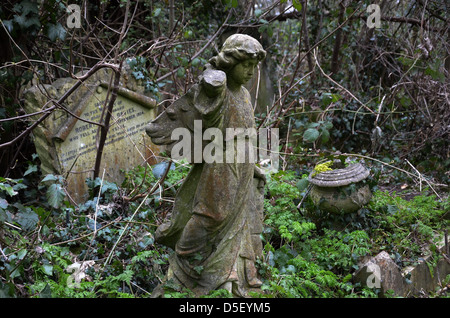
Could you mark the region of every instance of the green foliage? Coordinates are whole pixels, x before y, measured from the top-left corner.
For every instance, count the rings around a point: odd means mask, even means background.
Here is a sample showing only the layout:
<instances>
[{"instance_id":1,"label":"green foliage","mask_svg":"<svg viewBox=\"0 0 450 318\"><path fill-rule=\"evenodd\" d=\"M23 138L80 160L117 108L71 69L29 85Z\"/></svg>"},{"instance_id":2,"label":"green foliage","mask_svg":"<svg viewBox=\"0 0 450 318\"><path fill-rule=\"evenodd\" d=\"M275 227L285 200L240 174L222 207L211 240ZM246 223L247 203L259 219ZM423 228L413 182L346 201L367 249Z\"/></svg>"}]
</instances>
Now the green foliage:
<instances>
[{"instance_id":1,"label":"green foliage","mask_svg":"<svg viewBox=\"0 0 450 318\"><path fill-rule=\"evenodd\" d=\"M132 76L136 79L141 81L147 92L151 92L155 98L159 98L159 88L163 86L156 84L152 81L152 77L151 70L146 67L147 62L146 58L141 56L129 58L126 61L130 68L132 72Z\"/></svg>"},{"instance_id":2,"label":"green foliage","mask_svg":"<svg viewBox=\"0 0 450 318\"><path fill-rule=\"evenodd\" d=\"M303 141L306 143L312 143L316 142L319 138L320 136L320 141L324 144L328 142L330 137L330 133L329 130L333 128L333 123L329 122L320 121L315 123L310 123L305 127L306 129L303 134Z\"/></svg>"},{"instance_id":3,"label":"green foliage","mask_svg":"<svg viewBox=\"0 0 450 318\"><path fill-rule=\"evenodd\" d=\"M64 181L62 176L55 176L51 174L48 174L41 182L45 184L49 184L48 188L46 192L47 201L50 206L56 209L58 209L62 204L66 196L66 194L63 187L63 183Z\"/></svg>"},{"instance_id":4,"label":"green foliage","mask_svg":"<svg viewBox=\"0 0 450 318\"><path fill-rule=\"evenodd\" d=\"M267 185L269 196L266 200L266 215L264 235L265 246L263 260L259 260L259 268L264 280L263 293L253 295L257 297L378 297L377 291L352 282L352 275L358 268L359 261L366 256L373 256L383 250L387 250L396 263L401 266L413 264L425 252L419 247L439 238L435 235L441 232L450 225L444 216L449 206L449 201L440 201L426 193L416 196L409 202L398 195L379 191L375 191L373 199L367 207L360 210L357 214L346 216L321 215L306 198L304 208L297 210L296 203L304 196L307 185L305 175L300 177L291 171L280 171L269 178ZM339 224L345 224L344 229L340 228ZM332 228L337 225L338 229Z\"/></svg>"},{"instance_id":5,"label":"green foliage","mask_svg":"<svg viewBox=\"0 0 450 318\"><path fill-rule=\"evenodd\" d=\"M295 204L302 196L297 184L306 178L299 178L291 171L287 172L281 171L276 174L272 175L267 184L270 199L266 199L265 207L266 215L264 237L266 242L265 251L265 263L260 263L260 271L266 279L263 288L265 292L264 297L342 297L350 295L354 287L349 280L348 274L354 270L359 258L368 254L370 245L367 233L363 231L357 231L342 232L326 229L320 229L313 220L306 217L298 211Z\"/></svg>"},{"instance_id":6,"label":"green foliage","mask_svg":"<svg viewBox=\"0 0 450 318\"><path fill-rule=\"evenodd\" d=\"M172 208L166 196L173 196L191 167L182 161L176 164L163 183L164 191L149 196L140 210L136 211L140 203L139 199L123 202L117 199L120 192L130 199L133 194L144 194L160 180L148 168L139 167L127 172L125 180L121 186L102 180L87 180L92 197L75 208L62 198L39 206L33 205L25 206L13 199L26 195L28 179L1 179L0 206L4 233L2 251L8 258L0 258L1 282L0 293L6 297L81 297L85 298L108 297L148 297L163 278L167 269L169 250L154 243L153 234L162 215ZM306 196L301 210L297 209L297 204L306 194L307 174L300 175L292 171L281 171L268 175L263 240L265 245L262 259L258 260L258 268L263 280L262 292L252 292L252 297L377 297L376 291L354 283L351 278L362 258L386 249L400 266L412 264L423 252L419 247L430 241L436 241L436 235L449 225L444 216L449 207L449 201L440 201L430 194L419 195L408 201L395 194L376 191L370 204L357 214L342 220L337 216L325 222ZM64 178L48 174L40 183L39 191L45 199L55 183L64 187ZM165 297L191 297L192 293L167 282ZM217 290L204 297L231 297L226 290ZM332 228L337 221L345 223L345 229ZM20 283L26 290L15 288ZM125 226L129 227L124 236Z\"/></svg>"},{"instance_id":7,"label":"green foliage","mask_svg":"<svg viewBox=\"0 0 450 318\"><path fill-rule=\"evenodd\" d=\"M122 187L105 180L96 179L87 181L92 197L76 207L71 205L58 191L64 187L65 181L61 176L48 175L39 183L42 196L45 200L44 206L24 206L7 198L9 193L15 197L21 196L28 188L22 184L27 180L2 179L2 191L0 191L0 218L8 223L0 224L4 231L1 247L6 258L0 256L0 268L2 280L1 292L8 296L55 297L124 297L148 296L164 275L169 252L163 247L155 245L153 235L158 220L156 208L166 208L162 200L157 204L150 198L143 206L139 200L125 202L118 199L117 193L126 193L133 190L136 183L149 185L142 188L147 191L158 181L151 173L146 174L145 168L128 172L126 181ZM179 186L181 178L185 177L189 168L184 164L176 164L176 168L170 171L164 184L170 194ZM86 260L93 263L80 270L71 268L77 263L81 264ZM15 286L22 283L26 290L17 290ZM121 235L127 226L127 235ZM80 281L74 284L76 277L80 277ZM160 192L159 199L164 198Z\"/></svg>"},{"instance_id":8,"label":"green foliage","mask_svg":"<svg viewBox=\"0 0 450 318\"><path fill-rule=\"evenodd\" d=\"M315 164L336 151L369 154L384 163L407 169L405 157L426 177L427 172L446 185L449 177L447 108L445 72L446 42L432 30L445 28L442 3L431 3L424 8L400 2L386 2L386 8L399 15L429 21L428 39L410 23L383 21L381 29L366 30L363 19L354 19L349 16L372 2L350 2L341 7L330 1L306 3L292 1L294 17L283 22L284 12L276 19L267 19L273 14L261 3L253 10L244 10L237 0L178 2L172 17L167 2L145 0L131 4L130 17L135 5L137 10L119 49L133 75L155 99L172 99L184 93L196 79L203 67L219 46L223 33L211 39L212 30L219 30L225 20L229 26L253 25L269 54L265 63L277 66L269 70L276 92L282 97L277 105L258 105L271 111L256 114L264 125L264 116L275 121L285 135L290 122L296 131L290 131L292 154L287 155L288 170L268 176L263 239L265 245L264 258L258 262L264 281L263 292L253 297L377 297L375 292L352 283L351 278L360 258L386 249L399 266L414 264L424 251L422 247L428 245L436 257L436 242L448 225L449 200L438 200L428 189L408 201L401 193L376 191L370 204L353 215L333 216L318 211L306 195L310 186L307 178ZM41 176L35 154L26 146L1 148L22 162L1 162L5 167L16 166L16 175L0 178L0 297L146 297L164 277L170 251L154 243L153 233L157 226L169 217L174 196L190 166L178 162L152 194L146 195L159 181L162 172L141 166L126 172L125 182L118 184L99 179L87 179L90 197L78 205L71 204L65 194L64 176L51 175ZM2 51L0 70L1 119L25 114L18 95L34 76L38 83L51 84L56 78L67 77L67 70L84 70L100 61L108 62L119 36L116 27L124 17L126 1L85 2L90 15L83 15L83 29L65 29L65 4L59 0L13 0L0 7L3 37L13 43ZM398 170L372 165L372 172L382 187L397 187L415 182ZM27 122L15 120L0 123L1 141L11 140L29 126ZM68 281L75 276L67 268L81 261L93 261L94 265L85 269L78 287L69 287ZM168 297L190 297L190 291L179 291L173 285ZM324 76L316 69L304 79L316 61L329 77ZM211 292L207 297L229 297L225 290ZM89 21L89 41L79 34L84 30ZM279 8L289 3L282 0Z\"/></svg>"},{"instance_id":9,"label":"green foliage","mask_svg":"<svg viewBox=\"0 0 450 318\"><path fill-rule=\"evenodd\" d=\"M333 297L348 297L356 294L350 279L352 275L340 276L318 264L313 260L308 260L301 255L297 255L294 250L289 249L285 246L272 252L273 249L268 251L266 245L266 251L269 256L268 264L261 264L264 273L268 278L262 287L263 292L265 293L258 295L262 297L276 297L299 298L322 297L328 298ZM364 291L365 297L373 297L376 293Z\"/></svg>"},{"instance_id":10,"label":"green foliage","mask_svg":"<svg viewBox=\"0 0 450 318\"><path fill-rule=\"evenodd\" d=\"M14 14L12 19L3 21L9 32L13 32L17 29L31 31L34 35L41 25L39 18L39 14L38 5L35 1L24 0L19 3L16 3L13 8L15 14Z\"/></svg>"},{"instance_id":11,"label":"green foliage","mask_svg":"<svg viewBox=\"0 0 450 318\"><path fill-rule=\"evenodd\" d=\"M419 195L408 201L395 194L390 194L386 192L376 191L374 197L368 207L373 214L374 220L379 226L371 230L371 234L374 238L374 243L373 249L391 249L396 256L398 264L404 266L412 264L425 252L422 247L430 243L434 246L438 241L442 239L443 231L449 228L450 224L445 215L448 211L450 204L449 199L443 201L437 200L434 195Z\"/></svg>"},{"instance_id":12,"label":"green foliage","mask_svg":"<svg viewBox=\"0 0 450 318\"><path fill-rule=\"evenodd\" d=\"M52 41L56 41L57 39L64 40L67 32L66 31L64 27L59 23L55 24L49 24L48 26L48 30L47 34L50 40Z\"/></svg>"},{"instance_id":13,"label":"green foliage","mask_svg":"<svg viewBox=\"0 0 450 318\"><path fill-rule=\"evenodd\" d=\"M10 184L12 183L16 183L17 185L17 180L15 180L3 178L0 177L0 181L2 181L0 184L0 190L5 191L8 196L12 197L16 195L17 195L17 193L14 189L14 187ZM7 201L5 199L4 202L6 202ZM8 203L4 203L6 204Z\"/></svg>"},{"instance_id":14,"label":"green foliage","mask_svg":"<svg viewBox=\"0 0 450 318\"><path fill-rule=\"evenodd\" d=\"M265 224L269 227L265 230L268 232L277 231L281 228L286 230L284 232L292 230L292 224L298 219L298 212L294 200L297 200L300 196L300 192L296 185L296 180L294 172L290 171L288 172L280 171L276 174L272 175L268 178L267 185L268 191L270 194L270 199L266 197L264 204L264 208L266 215Z\"/></svg>"}]
</instances>

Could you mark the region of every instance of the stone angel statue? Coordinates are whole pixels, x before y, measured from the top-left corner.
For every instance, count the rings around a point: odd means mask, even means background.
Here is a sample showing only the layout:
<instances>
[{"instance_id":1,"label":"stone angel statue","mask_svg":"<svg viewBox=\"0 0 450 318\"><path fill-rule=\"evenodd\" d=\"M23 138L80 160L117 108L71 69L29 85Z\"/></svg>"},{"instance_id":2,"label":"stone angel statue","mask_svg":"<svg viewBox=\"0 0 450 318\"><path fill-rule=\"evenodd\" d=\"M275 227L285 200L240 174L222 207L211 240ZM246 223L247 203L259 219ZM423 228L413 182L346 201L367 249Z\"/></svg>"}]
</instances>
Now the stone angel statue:
<instances>
[{"instance_id":1,"label":"stone angel statue","mask_svg":"<svg viewBox=\"0 0 450 318\"><path fill-rule=\"evenodd\" d=\"M215 148L216 153L223 151L223 160L210 161L193 159L191 153L185 154L193 165L176 196L172 213L169 221L160 225L155 234L156 242L166 245L174 251L169 260L169 268L165 279L191 290L197 295L204 295L213 290L224 288L236 296L245 297L249 291L260 287L262 283L258 277L255 262L262 253L261 237L263 216L264 174L255 164L255 160L239 160L237 148L243 148L245 154L251 153L253 145L251 139L247 136L242 137L243 142L238 146L239 132L255 129L255 120L249 92L243 85L251 79L259 62L265 58L266 52L257 40L245 34L235 34L227 38L218 54L209 60L198 82L187 93L172 104L145 128L155 144L165 144L169 153L176 148L176 141L171 138L174 130L181 127L188 129L193 135L195 131L195 123L200 123L202 131L212 128L221 133L216 136L218 144L227 146ZM161 297L164 293L164 282L153 291L152 297ZM231 128L234 134L228 134Z\"/></svg>"}]
</instances>

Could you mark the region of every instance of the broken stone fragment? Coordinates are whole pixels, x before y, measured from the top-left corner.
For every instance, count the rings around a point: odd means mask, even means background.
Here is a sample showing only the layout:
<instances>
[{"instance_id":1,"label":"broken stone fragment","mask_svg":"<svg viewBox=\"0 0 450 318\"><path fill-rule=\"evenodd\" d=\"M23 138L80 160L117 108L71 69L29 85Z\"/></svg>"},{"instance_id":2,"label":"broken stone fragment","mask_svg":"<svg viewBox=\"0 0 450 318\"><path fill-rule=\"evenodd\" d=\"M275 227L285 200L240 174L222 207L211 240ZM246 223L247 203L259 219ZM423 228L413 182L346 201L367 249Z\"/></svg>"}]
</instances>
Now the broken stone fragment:
<instances>
[{"instance_id":1,"label":"broken stone fragment","mask_svg":"<svg viewBox=\"0 0 450 318\"><path fill-rule=\"evenodd\" d=\"M361 266L359 270L355 273L353 278L355 282L359 282L363 286L380 289L381 295L379 296L384 297L389 290L393 291L394 295L399 296L403 296L405 292L405 283L400 269L390 257L388 253L384 251L382 251L374 257L372 257Z\"/></svg>"},{"instance_id":2,"label":"broken stone fragment","mask_svg":"<svg viewBox=\"0 0 450 318\"><path fill-rule=\"evenodd\" d=\"M222 71L218 70L212 70L208 69L203 73L203 77L201 80L202 85L208 97L213 97L219 95L224 88L226 84L226 73Z\"/></svg>"}]
</instances>

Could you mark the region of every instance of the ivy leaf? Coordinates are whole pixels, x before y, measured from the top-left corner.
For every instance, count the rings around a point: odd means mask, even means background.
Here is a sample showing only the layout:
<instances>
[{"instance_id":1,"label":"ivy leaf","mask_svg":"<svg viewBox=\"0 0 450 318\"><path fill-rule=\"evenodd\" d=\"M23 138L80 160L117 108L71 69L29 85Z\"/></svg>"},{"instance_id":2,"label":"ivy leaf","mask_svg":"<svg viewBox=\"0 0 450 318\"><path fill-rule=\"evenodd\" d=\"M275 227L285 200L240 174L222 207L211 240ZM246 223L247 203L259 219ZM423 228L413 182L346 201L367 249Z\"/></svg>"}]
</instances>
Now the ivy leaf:
<instances>
[{"instance_id":1,"label":"ivy leaf","mask_svg":"<svg viewBox=\"0 0 450 318\"><path fill-rule=\"evenodd\" d=\"M33 165L31 163L28 167L28 169L24 172L24 176L25 176L33 172L36 172L38 169L37 165Z\"/></svg>"},{"instance_id":2,"label":"ivy leaf","mask_svg":"<svg viewBox=\"0 0 450 318\"><path fill-rule=\"evenodd\" d=\"M14 15L14 21L21 27L25 28L27 25L27 19L25 15Z\"/></svg>"},{"instance_id":3,"label":"ivy leaf","mask_svg":"<svg viewBox=\"0 0 450 318\"><path fill-rule=\"evenodd\" d=\"M330 134L328 130L326 129L322 129L321 135L321 139L322 143L324 143L328 142L330 138Z\"/></svg>"},{"instance_id":4,"label":"ivy leaf","mask_svg":"<svg viewBox=\"0 0 450 318\"><path fill-rule=\"evenodd\" d=\"M13 284L12 283L4 285L3 282L0 281L0 298L8 298L13 297L15 296L14 291L15 289Z\"/></svg>"},{"instance_id":5,"label":"ivy leaf","mask_svg":"<svg viewBox=\"0 0 450 318\"><path fill-rule=\"evenodd\" d=\"M204 268L203 266L195 266L194 269L199 275L201 274Z\"/></svg>"},{"instance_id":6,"label":"ivy leaf","mask_svg":"<svg viewBox=\"0 0 450 318\"><path fill-rule=\"evenodd\" d=\"M65 194L64 190L60 184L56 183L50 186L47 191L46 194L47 199L50 206L56 209L59 208L65 197Z\"/></svg>"},{"instance_id":7,"label":"ivy leaf","mask_svg":"<svg viewBox=\"0 0 450 318\"><path fill-rule=\"evenodd\" d=\"M5 199L0 198L0 207L1 209L5 209L7 208L9 204L8 203Z\"/></svg>"},{"instance_id":8,"label":"ivy leaf","mask_svg":"<svg viewBox=\"0 0 450 318\"><path fill-rule=\"evenodd\" d=\"M183 77L185 74L185 69L183 68L179 68L177 72L177 76L179 77Z\"/></svg>"},{"instance_id":9,"label":"ivy leaf","mask_svg":"<svg viewBox=\"0 0 450 318\"><path fill-rule=\"evenodd\" d=\"M108 191L117 191L118 189L117 185L115 183L109 182L105 180L104 181L101 190L101 192L102 194Z\"/></svg>"},{"instance_id":10,"label":"ivy leaf","mask_svg":"<svg viewBox=\"0 0 450 318\"><path fill-rule=\"evenodd\" d=\"M135 78L135 79L139 80L140 79L144 79L145 77L141 71L133 71L132 74Z\"/></svg>"},{"instance_id":11,"label":"ivy leaf","mask_svg":"<svg viewBox=\"0 0 450 318\"><path fill-rule=\"evenodd\" d=\"M57 25L52 24L48 24L48 26L49 26L47 35L51 41L55 41L58 38L62 40L64 40L65 39L66 31L63 26L59 23L55 24Z\"/></svg>"},{"instance_id":12,"label":"ivy leaf","mask_svg":"<svg viewBox=\"0 0 450 318\"><path fill-rule=\"evenodd\" d=\"M161 8L156 8L153 12L153 17L157 17L159 16L161 12Z\"/></svg>"},{"instance_id":13,"label":"ivy leaf","mask_svg":"<svg viewBox=\"0 0 450 318\"><path fill-rule=\"evenodd\" d=\"M437 81L438 80L442 82L446 81L445 80L445 77L443 73L438 70L440 69L434 69L430 67L427 67L425 70L425 74L430 75L432 79Z\"/></svg>"},{"instance_id":14,"label":"ivy leaf","mask_svg":"<svg viewBox=\"0 0 450 318\"><path fill-rule=\"evenodd\" d=\"M18 191L23 189L27 189L28 187L28 186L22 183L18 183L13 186L13 190Z\"/></svg>"},{"instance_id":15,"label":"ivy leaf","mask_svg":"<svg viewBox=\"0 0 450 318\"><path fill-rule=\"evenodd\" d=\"M44 273L49 276L53 275L53 266L49 264L44 264L42 267Z\"/></svg>"},{"instance_id":16,"label":"ivy leaf","mask_svg":"<svg viewBox=\"0 0 450 318\"><path fill-rule=\"evenodd\" d=\"M292 3L295 9L300 12L302 9L302 5L299 0L293 0Z\"/></svg>"},{"instance_id":17,"label":"ivy leaf","mask_svg":"<svg viewBox=\"0 0 450 318\"><path fill-rule=\"evenodd\" d=\"M30 26L35 25L37 29L38 28L41 26L39 19L37 18L39 17L30 17L32 18L27 18L26 23L24 26L27 28L32 27Z\"/></svg>"},{"instance_id":18,"label":"ivy leaf","mask_svg":"<svg viewBox=\"0 0 450 318\"><path fill-rule=\"evenodd\" d=\"M7 194L12 197L13 196L18 194L18 192L14 191L13 187L12 186L8 184L0 183L0 190L6 191Z\"/></svg>"},{"instance_id":19,"label":"ivy leaf","mask_svg":"<svg viewBox=\"0 0 450 318\"><path fill-rule=\"evenodd\" d=\"M169 164L169 162L161 162L157 164L155 164L152 168L152 172L155 177L159 179L160 178L163 176ZM174 170L176 166L171 164L170 170Z\"/></svg>"},{"instance_id":20,"label":"ivy leaf","mask_svg":"<svg viewBox=\"0 0 450 318\"><path fill-rule=\"evenodd\" d=\"M307 178L303 178L301 179L297 182L296 187L300 190L298 191L302 191L304 190L308 187L309 183L308 179Z\"/></svg>"},{"instance_id":21,"label":"ivy leaf","mask_svg":"<svg viewBox=\"0 0 450 318\"><path fill-rule=\"evenodd\" d=\"M200 59L198 58L196 58L192 60L191 65L195 67L197 67L200 63Z\"/></svg>"},{"instance_id":22,"label":"ivy leaf","mask_svg":"<svg viewBox=\"0 0 450 318\"><path fill-rule=\"evenodd\" d=\"M306 130L303 135L303 140L306 142L313 142L317 140L320 134L318 130L313 128L310 128Z\"/></svg>"},{"instance_id":23,"label":"ivy leaf","mask_svg":"<svg viewBox=\"0 0 450 318\"><path fill-rule=\"evenodd\" d=\"M47 174L41 182L42 182L42 183L50 181L55 181L59 180L58 176L56 176L52 174L48 174L48 176Z\"/></svg>"},{"instance_id":24,"label":"ivy leaf","mask_svg":"<svg viewBox=\"0 0 450 318\"><path fill-rule=\"evenodd\" d=\"M13 29L13 21L11 20L4 20L3 23L4 25L7 29L9 33L11 33Z\"/></svg>"},{"instance_id":25,"label":"ivy leaf","mask_svg":"<svg viewBox=\"0 0 450 318\"><path fill-rule=\"evenodd\" d=\"M39 218L38 215L29 208L18 214L18 217L17 221L21 226L23 230L28 231L34 229L38 222L39 222Z\"/></svg>"},{"instance_id":26,"label":"ivy leaf","mask_svg":"<svg viewBox=\"0 0 450 318\"><path fill-rule=\"evenodd\" d=\"M37 3L36 3L32 1L25 0L20 3L21 8L20 12L21 11L23 15L27 15L29 13L38 14L39 12Z\"/></svg>"},{"instance_id":27,"label":"ivy leaf","mask_svg":"<svg viewBox=\"0 0 450 318\"><path fill-rule=\"evenodd\" d=\"M39 293L39 298L52 298L51 289L49 284L47 283L43 290Z\"/></svg>"}]
</instances>

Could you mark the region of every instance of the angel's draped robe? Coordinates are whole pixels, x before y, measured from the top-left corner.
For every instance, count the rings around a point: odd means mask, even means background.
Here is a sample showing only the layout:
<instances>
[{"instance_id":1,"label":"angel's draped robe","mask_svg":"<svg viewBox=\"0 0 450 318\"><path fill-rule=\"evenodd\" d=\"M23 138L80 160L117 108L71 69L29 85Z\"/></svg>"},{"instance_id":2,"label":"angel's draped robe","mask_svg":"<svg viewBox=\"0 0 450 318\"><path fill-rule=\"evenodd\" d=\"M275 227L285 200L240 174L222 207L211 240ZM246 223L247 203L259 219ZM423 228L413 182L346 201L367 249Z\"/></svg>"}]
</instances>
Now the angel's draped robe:
<instances>
[{"instance_id":1,"label":"angel's draped robe","mask_svg":"<svg viewBox=\"0 0 450 318\"><path fill-rule=\"evenodd\" d=\"M256 258L262 254L262 244L260 236L262 229L262 210L263 200L260 179L255 178L255 164L253 160L246 160L242 163L237 162L238 149L237 136L223 142L224 159L222 163L195 163L179 190L176 196L171 220L158 228L155 234L156 241L171 247L176 252L171 256L167 278L179 283L200 295L219 288L225 288L227 282L235 294L244 296L249 288L259 287L261 283L257 276L255 265ZM225 85L220 93L211 97L201 90L203 85L199 84L192 87L186 97L200 115L204 128L215 127L221 129L224 139L230 138L227 134L226 128L255 129L254 115L249 92L242 86L237 91L232 91ZM244 138L244 148L247 154L254 145L249 138ZM226 145L234 147L232 160L226 160Z\"/></svg>"}]
</instances>

